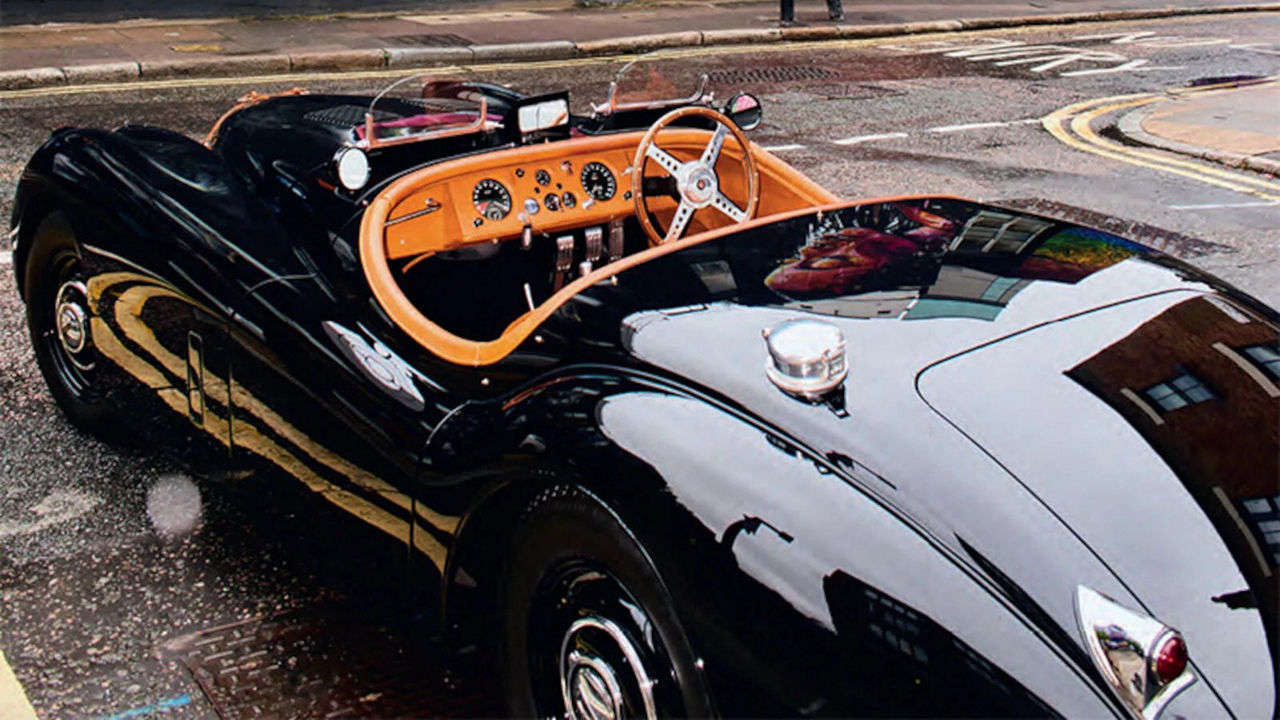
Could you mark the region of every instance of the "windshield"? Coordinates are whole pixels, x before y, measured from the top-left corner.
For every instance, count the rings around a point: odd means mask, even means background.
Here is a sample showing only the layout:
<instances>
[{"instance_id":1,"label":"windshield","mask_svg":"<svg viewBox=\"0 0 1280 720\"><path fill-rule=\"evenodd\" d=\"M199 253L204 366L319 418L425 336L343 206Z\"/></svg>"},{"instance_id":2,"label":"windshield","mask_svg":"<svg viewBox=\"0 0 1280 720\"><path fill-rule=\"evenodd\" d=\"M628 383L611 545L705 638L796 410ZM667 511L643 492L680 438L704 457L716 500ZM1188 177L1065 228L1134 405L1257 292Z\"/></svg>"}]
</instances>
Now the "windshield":
<instances>
[{"instance_id":1,"label":"windshield","mask_svg":"<svg viewBox=\"0 0 1280 720\"><path fill-rule=\"evenodd\" d=\"M706 102L712 99L707 92L707 75L688 63L663 62L672 53L656 51L630 61L620 67L610 84L605 101L594 108L597 114L610 114L617 111L649 108L653 109Z\"/></svg>"},{"instance_id":2,"label":"windshield","mask_svg":"<svg viewBox=\"0 0 1280 720\"><path fill-rule=\"evenodd\" d=\"M499 128L502 120L501 108L493 108L493 103L461 77L445 79L430 76L413 75L394 81L376 95L356 130L357 138L371 147L375 147Z\"/></svg>"}]
</instances>

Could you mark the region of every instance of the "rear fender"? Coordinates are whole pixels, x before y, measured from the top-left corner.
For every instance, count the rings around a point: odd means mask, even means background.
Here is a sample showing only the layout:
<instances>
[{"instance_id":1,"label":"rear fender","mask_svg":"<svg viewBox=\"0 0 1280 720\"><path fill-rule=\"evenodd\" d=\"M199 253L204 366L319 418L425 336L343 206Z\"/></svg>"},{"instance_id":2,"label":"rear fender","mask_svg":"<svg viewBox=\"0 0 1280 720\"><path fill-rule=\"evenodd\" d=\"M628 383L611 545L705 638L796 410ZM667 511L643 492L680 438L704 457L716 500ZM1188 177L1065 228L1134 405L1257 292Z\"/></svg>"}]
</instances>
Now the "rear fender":
<instances>
[{"instance_id":1,"label":"rear fender","mask_svg":"<svg viewBox=\"0 0 1280 720\"><path fill-rule=\"evenodd\" d=\"M533 429L524 443L561 469L543 476L505 479L459 530L460 567L473 557L469 527L489 527L486 540L499 546L527 499L548 483L572 481L608 502L652 555L725 714L822 712L939 715L958 711L980 714L1053 714L1046 706L1093 716L1110 714L1109 702L1017 610L948 550L899 514L866 485L880 480L832 463L755 419L690 392L615 378L578 376L548 385L507 409Z\"/></svg>"}]
</instances>

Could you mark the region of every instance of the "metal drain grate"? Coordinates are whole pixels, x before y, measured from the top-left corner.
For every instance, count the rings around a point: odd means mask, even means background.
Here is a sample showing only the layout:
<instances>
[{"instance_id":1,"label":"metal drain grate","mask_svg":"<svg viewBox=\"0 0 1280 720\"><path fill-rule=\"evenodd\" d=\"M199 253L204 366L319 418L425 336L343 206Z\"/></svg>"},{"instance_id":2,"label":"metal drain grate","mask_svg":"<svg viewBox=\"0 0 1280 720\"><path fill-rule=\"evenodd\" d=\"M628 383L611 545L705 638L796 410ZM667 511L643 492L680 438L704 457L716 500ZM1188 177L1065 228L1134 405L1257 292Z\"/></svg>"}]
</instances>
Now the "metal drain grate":
<instances>
[{"instance_id":1,"label":"metal drain grate","mask_svg":"<svg viewBox=\"0 0 1280 720\"><path fill-rule=\"evenodd\" d=\"M761 83L783 83L810 80L825 80L838 77L839 73L831 69L817 66L788 66L784 65L756 68L743 68L708 72L709 80L717 83L736 84Z\"/></svg>"},{"instance_id":2,"label":"metal drain grate","mask_svg":"<svg viewBox=\"0 0 1280 720\"><path fill-rule=\"evenodd\" d=\"M382 38L396 45L401 46L455 47L467 47L476 44L471 40L456 34L443 33L441 34L426 34L393 36Z\"/></svg>"},{"instance_id":3,"label":"metal drain grate","mask_svg":"<svg viewBox=\"0 0 1280 720\"><path fill-rule=\"evenodd\" d=\"M249 718L430 717L493 717L503 712L491 689L473 687L474 681L461 682L444 671L438 660L413 651L385 628L361 623L362 611L348 609L325 612L308 611L252 619L179 637L162 644L162 655L178 659L187 666L222 720Z\"/></svg>"},{"instance_id":4,"label":"metal drain grate","mask_svg":"<svg viewBox=\"0 0 1280 720\"><path fill-rule=\"evenodd\" d=\"M343 105L312 111L305 114L304 118L309 121L344 128L350 128L364 122L368 106ZM374 112L375 121L383 121L400 117L394 114L378 110Z\"/></svg>"}]
</instances>

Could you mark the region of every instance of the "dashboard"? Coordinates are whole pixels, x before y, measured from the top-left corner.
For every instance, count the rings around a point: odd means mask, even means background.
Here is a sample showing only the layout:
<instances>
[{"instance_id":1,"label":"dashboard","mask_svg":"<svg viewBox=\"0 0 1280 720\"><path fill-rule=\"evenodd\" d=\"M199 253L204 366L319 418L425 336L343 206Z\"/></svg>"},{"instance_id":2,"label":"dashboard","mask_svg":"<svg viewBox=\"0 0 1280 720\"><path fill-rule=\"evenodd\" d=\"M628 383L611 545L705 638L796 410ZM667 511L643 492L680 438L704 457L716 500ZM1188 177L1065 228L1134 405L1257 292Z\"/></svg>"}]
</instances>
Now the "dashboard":
<instances>
[{"instance_id":1,"label":"dashboard","mask_svg":"<svg viewBox=\"0 0 1280 720\"><path fill-rule=\"evenodd\" d=\"M501 240L520 236L527 225L534 233L549 233L608 221L632 214L633 203L629 170L633 145L549 158L528 157L529 153L518 153L507 162L492 162L507 153L496 153L472 162L459 161L459 172L449 173L411 193L393 209L385 224L388 257L393 259L434 251L448 250L480 242Z\"/></svg>"}]
</instances>

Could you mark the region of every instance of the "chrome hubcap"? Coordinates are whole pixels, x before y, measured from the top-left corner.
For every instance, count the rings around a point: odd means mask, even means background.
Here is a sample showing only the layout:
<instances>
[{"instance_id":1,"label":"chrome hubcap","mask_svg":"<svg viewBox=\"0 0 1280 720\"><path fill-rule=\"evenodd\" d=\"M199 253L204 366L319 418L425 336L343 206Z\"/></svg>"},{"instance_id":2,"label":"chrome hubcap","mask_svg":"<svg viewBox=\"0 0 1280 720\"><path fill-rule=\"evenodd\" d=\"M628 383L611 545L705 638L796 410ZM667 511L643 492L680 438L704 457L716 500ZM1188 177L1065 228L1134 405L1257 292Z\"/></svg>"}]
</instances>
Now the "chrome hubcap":
<instances>
[{"instance_id":1,"label":"chrome hubcap","mask_svg":"<svg viewBox=\"0 0 1280 720\"><path fill-rule=\"evenodd\" d=\"M89 343L89 315L83 303L87 297L87 290L83 283L76 281L68 281L61 286L55 299L54 323L58 339L61 345L77 366L84 367L75 357L84 351Z\"/></svg>"},{"instance_id":2,"label":"chrome hubcap","mask_svg":"<svg viewBox=\"0 0 1280 720\"><path fill-rule=\"evenodd\" d=\"M627 715L622 679L617 668L602 657L620 655L618 664L624 672L629 669L634 685L639 688L642 710L646 718L656 718L656 706L653 691L654 683L645 671L639 651L620 627L605 617L589 616L578 619L570 625L562 642L559 667L561 689L567 714L573 720L619 720ZM598 648L600 656L583 648Z\"/></svg>"},{"instance_id":3,"label":"chrome hubcap","mask_svg":"<svg viewBox=\"0 0 1280 720\"><path fill-rule=\"evenodd\" d=\"M567 680L569 696L567 704L573 716L590 720L619 720L623 705L620 686L612 668L600 658L575 651L570 653L568 659Z\"/></svg>"}]
</instances>

